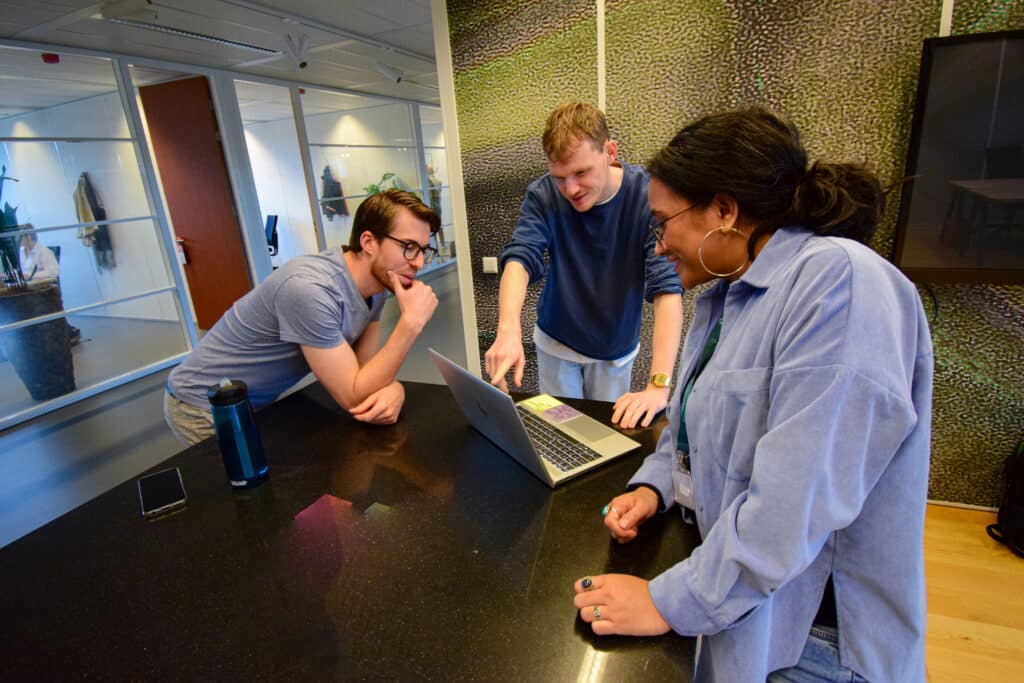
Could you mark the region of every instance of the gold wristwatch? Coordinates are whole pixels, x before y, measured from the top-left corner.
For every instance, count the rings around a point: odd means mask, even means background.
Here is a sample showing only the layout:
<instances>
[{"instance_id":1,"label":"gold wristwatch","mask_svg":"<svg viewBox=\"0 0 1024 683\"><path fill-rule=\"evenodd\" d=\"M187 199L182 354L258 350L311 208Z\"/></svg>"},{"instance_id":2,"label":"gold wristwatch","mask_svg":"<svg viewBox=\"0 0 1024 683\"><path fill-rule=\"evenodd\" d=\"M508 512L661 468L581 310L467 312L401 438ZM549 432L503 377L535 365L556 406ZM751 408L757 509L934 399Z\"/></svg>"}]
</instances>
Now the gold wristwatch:
<instances>
[{"instance_id":1,"label":"gold wristwatch","mask_svg":"<svg viewBox=\"0 0 1024 683\"><path fill-rule=\"evenodd\" d=\"M671 379L669 375L664 373L655 373L650 376L650 383L659 388L669 388L671 385Z\"/></svg>"}]
</instances>

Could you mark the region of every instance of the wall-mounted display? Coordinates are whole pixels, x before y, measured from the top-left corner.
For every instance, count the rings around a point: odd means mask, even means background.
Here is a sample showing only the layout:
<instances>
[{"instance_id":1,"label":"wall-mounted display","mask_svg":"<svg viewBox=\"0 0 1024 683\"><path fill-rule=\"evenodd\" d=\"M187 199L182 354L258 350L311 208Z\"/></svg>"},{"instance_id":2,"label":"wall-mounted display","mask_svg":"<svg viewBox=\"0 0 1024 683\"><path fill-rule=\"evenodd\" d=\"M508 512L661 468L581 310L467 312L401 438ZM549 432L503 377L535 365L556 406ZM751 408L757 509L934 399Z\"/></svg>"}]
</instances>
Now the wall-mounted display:
<instances>
[{"instance_id":1,"label":"wall-mounted display","mask_svg":"<svg viewBox=\"0 0 1024 683\"><path fill-rule=\"evenodd\" d=\"M925 39L906 172L909 184L902 197L892 260L911 278L923 282L950 282L1024 284L1024 30Z\"/></svg>"}]
</instances>

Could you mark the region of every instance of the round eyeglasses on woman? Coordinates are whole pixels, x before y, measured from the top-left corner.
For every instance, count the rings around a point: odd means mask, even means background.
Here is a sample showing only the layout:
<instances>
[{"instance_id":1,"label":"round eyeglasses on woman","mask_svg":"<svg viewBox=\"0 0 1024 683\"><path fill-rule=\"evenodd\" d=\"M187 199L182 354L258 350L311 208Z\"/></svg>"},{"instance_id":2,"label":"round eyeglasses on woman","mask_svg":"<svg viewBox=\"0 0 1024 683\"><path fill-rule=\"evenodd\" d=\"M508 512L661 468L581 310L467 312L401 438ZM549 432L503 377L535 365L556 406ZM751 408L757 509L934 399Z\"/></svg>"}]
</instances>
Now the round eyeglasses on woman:
<instances>
[{"instance_id":1,"label":"round eyeglasses on woman","mask_svg":"<svg viewBox=\"0 0 1024 683\"><path fill-rule=\"evenodd\" d=\"M661 221L654 223L650 223L648 227L651 233L659 244L663 246L663 239L667 223L673 219L692 209L695 205L691 204L691 205L673 215L668 217Z\"/></svg>"},{"instance_id":2,"label":"round eyeglasses on woman","mask_svg":"<svg viewBox=\"0 0 1024 683\"><path fill-rule=\"evenodd\" d=\"M413 261L422 253L424 257L424 264L428 264L433 260L437 253L436 249L429 245L425 247L414 241L407 241L396 238L389 234L383 234L382 236L392 240L403 246L403 257L408 261Z\"/></svg>"}]
</instances>

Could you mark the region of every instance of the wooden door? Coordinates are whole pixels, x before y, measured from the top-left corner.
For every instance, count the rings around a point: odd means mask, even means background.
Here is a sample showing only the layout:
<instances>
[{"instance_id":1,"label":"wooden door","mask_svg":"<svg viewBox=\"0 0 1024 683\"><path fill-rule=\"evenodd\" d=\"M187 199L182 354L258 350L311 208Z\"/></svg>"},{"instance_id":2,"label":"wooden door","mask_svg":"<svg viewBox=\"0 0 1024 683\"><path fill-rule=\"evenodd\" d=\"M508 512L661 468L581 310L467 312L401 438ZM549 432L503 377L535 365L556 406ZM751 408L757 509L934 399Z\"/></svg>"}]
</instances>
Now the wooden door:
<instances>
[{"instance_id":1,"label":"wooden door","mask_svg":"<svg viewBox=\"0 0 1024 683\"><path fill-rule=\"evenodd\" d=\"M209 329L232 304L252 288L246 256L208 84L206 77L197 77L163 84L139 87L139 91L159 173L176 237L183 245L187 261L183 268L189 287L199 328Z\"/></svg>"}]
</instances>

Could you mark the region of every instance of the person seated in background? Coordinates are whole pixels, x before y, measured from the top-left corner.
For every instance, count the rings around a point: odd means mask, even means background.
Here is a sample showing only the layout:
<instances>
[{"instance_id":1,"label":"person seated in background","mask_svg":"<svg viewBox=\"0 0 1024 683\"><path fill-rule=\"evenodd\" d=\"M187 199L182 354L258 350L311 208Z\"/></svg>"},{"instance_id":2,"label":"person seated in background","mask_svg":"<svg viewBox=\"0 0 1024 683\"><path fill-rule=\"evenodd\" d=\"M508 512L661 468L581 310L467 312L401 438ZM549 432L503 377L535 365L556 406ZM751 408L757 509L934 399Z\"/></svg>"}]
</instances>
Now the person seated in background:
<instances>
[{"instance_id":1,"label":"person seated in background","mask_svg":"<svg viewBox=\"0 0 1024 683\"><path fill-rule=\"evenodd\" d=\"M60 267L54 252L48 247L39 243L33 224L29 223L25 226L33 231L22 235L20 242L20 263L24 278L28 281L35 282L48 279L59 280ZM65 319L69 340L72 346L77 345L81 339L81 330L77 327L72 325Z\"/></svg>"},{"instance_id":2,"label":"person seated in background","mask_svg":"<svg viewBox=\"0 0 1024 683\"><path fill-rule=\"evenodd\" d=\"M667 403L670 393L669 382L678 350L683 317L680 282L665 258L655 254L655 241L647 229L651 217L647 199L647 174L641 167L617 161L617 142L611 138L604 113L592 105L574 101L551 112L541 139L549 172L528 185L513 236L501 253L498 324L494 342L485 354L485 368L493 384L507 389L506 375L511 369L515 387L521 387L525 364L520 317L529 284L545 279L533 332L540 392L564 397L614 401L612 422L624 428L647 427ZM639 347L643 300L653 303L654 321L650 380L642 391L630 392L632 369Z\"/></svg>"},{"instance_id":3,"label":"person seated in background","mask_svg":"<svg viewBox=\"0 0 1024 683\"><path fill-rule=\"evenodd\" d=\"M58 279L59 274L59 265L53 251L46 246L39 243L37 233L33 231L22 235L20 242L20 260L22 272L26 280ZM26 224L26 228L33 229L32 224Z\"/></svg>"},{"instance_id":4,"label":"person seated in background","mask_svg":"<svg viewBox=\"0 0 1024 683\"><path fill-rule=\"evenodd\" d=\"M292 258L232 306L209 331L194 350L169 376L164 402L165 419L176 437L189 446L215 433L206 390L224 378L245 381L254 409L268 404L312 371L334 400L358 420L373 424L394 424L404 401L404 388L394 379L410 348L439 305L432 288L415 279L418 271L435 256L429 238L440 228L440 218L415 195L405 191L388 190L365 199L356 211L348 247ZM387 289L394 294L400 313L398 322L382 347L379 342L379 321Z\"/></svg>"},{"instance_id":5,"label":"person seated in background","mask_svg":"<svg viewBox=\"0 0 1024 683\"><path fill-rule=\"evenodd\" d=\"M596 634L655 635L670 631L700 637L694 681L924 681L926 610L922 543L929 470L933 355L928 323L915 285L867 245L882 213L884 198L878 178L860 165L816 162L810 165L795 127L765 109L756 107L705 116L680 131L650 162L649 196L660 253L668 255L686 289L712 283L698 298L681 357L678 388L669 408L669 422L654 452L604 511L604 524L619 543L636 539L640 524L673 506L694 517L703 542L687 558L651 580L617 573L577 580L574 605Z\"/></svg>"}]
</instances>

